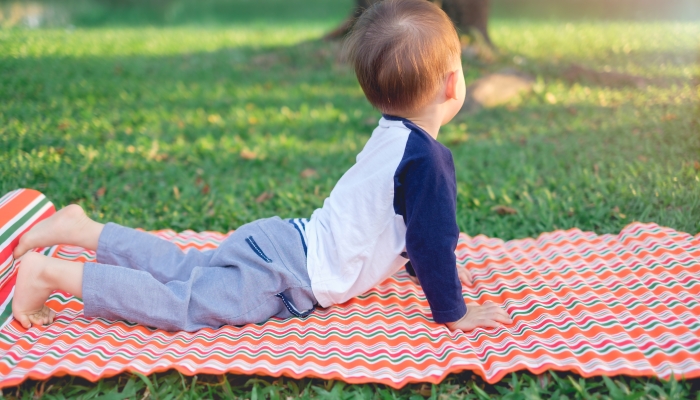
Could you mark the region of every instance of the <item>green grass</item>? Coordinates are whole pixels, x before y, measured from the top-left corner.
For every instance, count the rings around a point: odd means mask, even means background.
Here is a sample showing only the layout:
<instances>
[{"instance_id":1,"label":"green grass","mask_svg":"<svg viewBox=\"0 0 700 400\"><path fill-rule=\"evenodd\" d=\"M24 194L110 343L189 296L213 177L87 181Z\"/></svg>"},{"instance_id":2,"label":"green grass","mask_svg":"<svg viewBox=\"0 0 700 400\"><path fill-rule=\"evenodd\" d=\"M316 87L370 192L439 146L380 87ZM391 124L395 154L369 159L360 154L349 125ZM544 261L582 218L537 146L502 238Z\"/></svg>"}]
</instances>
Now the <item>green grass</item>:
<instances>
[{"instance_id":1,"label":"green grass","mask_svg":"<svg viewBox=\"0 0 700 400\"><path fill-rule=\"evenodd\" d=\"M209 398L220 399L318 399L338 400L363 399L392 400L398 399L417 400L469 399L482 400L497 398L506 400L563 399L606 399L619 400L642 399L697 399L696 394L700 389L698 382L617 377L613 378L585 379L572 374L549 372L539 376L523 373L514 373L495 385L488 385L469 373L453 374L438 385L411 384L398 391L381 385L348 385L343 382L312 379L293 380L285 378L253 377L237 375L216 376L202 375L187 377L175 372L149 376L124 374L94 383L72 378L53 378L47 381L26 383L16 388L5 389L5 398L14 399L136 399L144 398L163 399L194 399Z\"/></svg>"},{"instance_id":2,"label":"green grass","mask_svg":"<svg viewBox=\"0 0 700 400\"><path fill-rule=\"evenodd\" d=\"M93 218L149 229L162 228L227 231L252 220L273 215L308 217L322 202L368 138L379 116L366 102L351 70L337 59L338 45L316 40L343 18L350 2L260 0L260 10L247 1L236 0L242 12L210 24L205 11L195 15L195 23L182 23L188 9L147 24L130 13L113 18L94 7L82 14L83 27L31 30L16 28L0 30L0 193L26 186L43 191L59 207L79 202ZM537 235L546 231L576 227L601 233L617 232L633 221L654 222L693 234L700 231L700 119L693 77L698 76L699 25L693 22L492 19L491 32L502 54L494 64L465 60L467 81L511 65L537 76L535 91L501 107L458 118L442 130L439 139L454 152L458 183L458 222L462 231L507 239ZM313 396L321 398L406 398L420 396L419 384L397 391L374 385L347 385L333 382L229 376L225 382L218 377L200 376L197 380L167 372L147 379L125 374L93 385L78 379L59 378L4 390L7 398L29 398L40 392L48 398L77 397L141 398L147 388L153 397L261 397ZM694 397L700 383L629 378L585 379L566 374L536 376L520 372L496 385L487 385L469 373L454 375L432 389L436 397L511 398L637 398ZM655 82L646 88L607 88L584 82L569 84L561 75L571 63L643 76ZM513 207L518 214L502 216L491 210L498 205ZM317 172L302 178L305 169Z\"/></svg>"}]
</instances>

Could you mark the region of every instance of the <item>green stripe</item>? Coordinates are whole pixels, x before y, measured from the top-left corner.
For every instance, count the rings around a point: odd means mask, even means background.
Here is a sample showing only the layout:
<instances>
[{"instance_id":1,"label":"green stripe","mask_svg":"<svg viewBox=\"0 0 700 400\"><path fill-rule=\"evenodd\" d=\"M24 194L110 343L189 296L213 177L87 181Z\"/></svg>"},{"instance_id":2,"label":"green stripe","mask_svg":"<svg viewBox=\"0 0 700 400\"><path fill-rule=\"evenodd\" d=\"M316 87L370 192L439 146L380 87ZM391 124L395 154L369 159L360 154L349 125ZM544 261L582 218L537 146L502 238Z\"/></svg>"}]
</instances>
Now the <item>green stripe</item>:
<instances>
[{"instance_id":1,"label":"green stripe","mask_svg":"<svg viewBox=\"0 0 700 400\"><path fill-rule=\"evenodd\" d=\"M6 276L10 274L13 270L12 266L13 264L13 262L11 261L6 269L0 272L0 282L4 280L5 280ZM8 257L13 258L12 254Z\"/></svg>"},{"instance_id":2,"label":"green stripe","mask_svg":"<svg viewBox=\"0 0 700 400\"><path fill-rule=\"evenodd\" d=\"M436 341L435 333L427 331L409 332L398 329L392 332L380 329L369 332L356 332L343 333L336 330L330 330L326 332L315 330L300 332L293 330L282 332L269 331L264 333L245 331L240 332L222 331L211 337L200 336L189 340L182 338L167 338L163 339L156 336L151 336L143 340L136 336L120 334L112 331L104 332L96 332L88 329L81 331L66 330L54 335L44 335L55 339L65 336L76 339L89 337L98 342L105 338L111 338L118 342L133 341L141 345L146 345L152 341L167 346L179 343L185 346L196 340L200 340L210 344L225 338L234 341L238 341L247 338L254 341L267 338L284 339L289 339L293 337L303 340L314 338L327 339L340 338L347 339L358 337L382 341L386 338L393 339L404 338L409 341L421 340ZM527 332L532 332L540 335L549 330L561 331L575 327L585 330L595 326L621 326L627 330L638 328L650 330L658 326L673 328L679 326L685 326L691 331L700 328L700 324L696 323L692 324L678 320L669 322L654 320L644 323L635 320L624 323L617 320L599 321L594 318L583 323L556 321L551 319L538 328L526 326L518 333L505 333L517 337L526 336ZM386 314L378 311L367 314L356 312L354 316L360 315L368 318L400 316L407 317L404 313L397 311ZM474 338L501 336L503 332L494 335L494 332L482 331ZM338 315L332 314L326 317L313 316L316 323L322 323ZM92 320L77 316L74 321L78 321L89 324ZM50 298L58 300L66 299L66 297L55 294ZM137 324L122 321L127 327L132 327ZM446 334L440 333L437 338L446 338ZM104 323L111 325L112 321L101 319ZM541 340L546 342L548 338L539 336ZM421 319L426 319L421 315L415 315ZM118 324L112 325L118 328Z\"/></svg>"},{"instance_id":3,"label":"green stripe","mask_svg":"<svg viewBox=\"0 0 700 400\"><path fill-rule=\"evenodd\" d=\"M602 273L609 272L614 272L619 273L625 271L631 271L636 272L643 268L647 268L651 272L658 268L665 271L679 265L685 267L690 267L698 263L689 253L688 255L689 261L685 262L676 260L672 260L665 264L658 262L653 262L650 264L645 264L638 259L633 262L625 263L621 263L616 267L612 267L603 263L597 264L594 269L581 265L573 265L570 263L565 263L566 266L560 270L553 268L557 265L547 264L542 267L547 267L542 273L536 267L526 267L521 269L516 266L508 269L498 270L492 270L478 280L490 280L497 276L507 277L511 275L519 276L533 273L538 274L549 273L561 275L565 273L570 273L581 274L584 272L589 272L595 274L598 278ZM637 264L632 267L631 264Z\"/></svg>"},{"instance_id":4,"label":"green stripe","mask_svg":"<svg viewBox=\"0 0 700 400\"><path fill-rule=\"evenodd\" d=\"M29 220L40 211L42 207L49 203L48 199L44 197L39 203L17 221L9 228L4 231L0 236L0 243L4 242L25 223Z\"/></svg>"},{"instance_id":5,"label":"green stripe","mask_svg":"<svg viewBox=\"0 0 700 400\"><path fill-rule=\"evenodd\" d=\"M396 357L390 354L380 354L373 357L363 353L356 353L345 355L336 350L326 354L312 353L312 359L328 360L336 358L346 362L361 360L374 363L386 360L396 363L407 361L418 363L430 361L443 361L451 357L470 355L484 362L491 357L506 355L510 352L499 352L491 349L481 354L470 348L448 348L442 353L429 353L418 357L407 354ZM65 352L59 352L53 349L39 355L29 353L21 360L26 361L40 362L45 356L55 359L61 359L67 354L72 354L84 358L92 355L100 357L104 362L119 356L131 361L138 355L156 361L167 355L176 358L182 357L182 352L166 351L142 351L135 355L133 351L117 351L113 353L106 353L99 349L85 351L75 348ZM569 353L579 357L584 354L591 353L598 355L604 355L616 351L626 355L640 351L633 345L621 347L615 344L609 344L601 348L585 345L578 349L573 349L564 345L552 348L545 344L537 344L529 348L512 348L526 354L532 354L539 350L545 350L551 358L557 359L556 354ZM245 355L249 358L254 359L264 354L274 358L278 357L291 356L298 362L304 362L308 355L291 350L281 351L272 351L268 349L238 349L233 353L217 350L200 353L193 352L187 355L193 355L200 360L205 360L210 357L217 355L225 359L230 359L232 355ZM653 348L646 352L642 352L646 357L650 357L657 353L664 354L682 349L680 345L673 345L667 348ZM17 364L14 359L3 358L3 362L10 367ZM687 350L694 353L700 346L695 346Z\"/></svg>"},{"instance_id":6,"label":"green stripe","mask_svg":"<svg viewBox=\"0 0 700 400\"><path fill-rule=\"evenodd\" d=\"M625 307L629 311L636 309L638 307L645 307L650 309L659 305L665 306L671 308L678 306L684 307L690 311L690 308L694 307L698 304L697 302L683 303L679 301L672 301L668 303L664 303L660 301L654 301L646 303L638 301L633 301L628 304L613 300L608 303L595 299L588 301L584 301L577 298L565 304L559 299L550 304L546 304L542 302L533 304L530 308L512 312L511 316L514 317L521 315L525 316L531 314L538 309L544 309L550 311L561 306L568 312L572 310L575 306L582 306L589 309L594 305L601 304L608 307L606 308L612 313L612 307L617 306ZM634 314L635 318L638 316Z\"/></svg>"},{"instance_id":7,"label":"green stripe","mask_svg":"<svg viewBox=\"0 0 700 400\"><path fill-rule=\"evenodd\" d=\"M5 308L0 315L0 326L4 325L7 320L11 317L12 313L12 300L9 300Z\"/></svg>"}]
</instances>

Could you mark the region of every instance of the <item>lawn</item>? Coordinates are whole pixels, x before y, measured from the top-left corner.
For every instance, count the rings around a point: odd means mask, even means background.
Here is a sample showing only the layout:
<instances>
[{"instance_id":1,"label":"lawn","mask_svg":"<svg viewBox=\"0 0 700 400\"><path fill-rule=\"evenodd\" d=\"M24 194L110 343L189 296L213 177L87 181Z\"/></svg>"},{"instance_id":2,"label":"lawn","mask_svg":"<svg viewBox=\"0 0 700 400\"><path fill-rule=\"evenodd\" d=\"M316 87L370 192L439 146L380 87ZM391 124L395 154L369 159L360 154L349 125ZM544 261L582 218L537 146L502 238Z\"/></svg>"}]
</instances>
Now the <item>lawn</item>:
<instances>
[{"instance_id":1,"label":"lawn","mask_svg":"<svg viewBox=\"0 0 700 400\"><path fill-rule=\"evenodd\" d=\"M369 137L380 115L367 104L350 68L338 59L339 44L318 40L348 13L350 1L298 0L237 0L226 3L204 2L201 8L184 1L164 19L150 19L122 8L114 16L97 7L83 10L74 26L51 26L39 29L8 27L0 30L0 194L21 187L40 189L59 207L80 203L93 218L137 227L227 231L255 219L268 216L307 217L320 205ZM500 51L497 60L489 64L472 58L464 61L467 82L509 66L536 76L534 91L499 107L460 117L443 128L438 139L453 151L458 179L458 221L461 231L508 239L535 236L543 232L575 227L600 233L618 232L632 221L652 222L694 234L700 231L700 114L696 100L700 27L698 22L520 18L496 14L491 21L491 34ZM166 373L148 377L123 375L93 384L69 377L29 383L5 390L6 398L72 398L77 397L142 398L146 390L153 397L236 397L405 398L427 395L474 398L592 398L608 396L612 398L700 398L700 381L676 382L634 378L582 379L575 375L518 373L491 387L469 373L453 375L436 387L412 385L398 391L374 385L346 385L335 382L239 376L194 378ZM602 71L617 71L646 78L648 85L604 87L584 80L573 83L564 79L566 68L573 63ZM494 206L510 206L516 214L499 215ZM228 16L226 20L214 18L219 12Z\"/></svg>"}]
</instances>

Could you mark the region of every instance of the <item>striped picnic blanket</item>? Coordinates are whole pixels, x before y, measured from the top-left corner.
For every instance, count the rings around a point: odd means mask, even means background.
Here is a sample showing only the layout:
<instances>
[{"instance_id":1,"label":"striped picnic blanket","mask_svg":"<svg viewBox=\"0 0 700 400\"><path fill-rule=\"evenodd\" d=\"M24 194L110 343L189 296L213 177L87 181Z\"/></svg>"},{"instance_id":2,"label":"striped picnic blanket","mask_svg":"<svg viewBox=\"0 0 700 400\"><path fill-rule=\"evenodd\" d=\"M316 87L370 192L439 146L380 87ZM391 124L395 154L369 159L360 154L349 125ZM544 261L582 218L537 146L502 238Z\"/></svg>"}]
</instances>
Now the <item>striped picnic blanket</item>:
<instances>
[{"instance_id":1,"label":"striped picnic blanket","mask_svg":"<svg viewBox=\"0 0 700 400\"><path fill-rule=\"evenodd\" d=\"M339 306L318 310L307 319L271 320L263 324L200 330L195 333L170 333L128 323L84 318L80 300L60 291L51 296L49 304L59 315L52 325L25 330L9 316L16 269L10 254L22 232L53 212L53 207L41 193L22 189L0 198L0 315L0 388L15 385L28 378L41 379L56 375L72 374L93 380L131 370L146 374L174 368L185 374L230 372L261 375L339 379L352 383L378 382L397 388L412 382L438 382L451 373L469 369L493 383L512 371L527 369L537 374L549 369L574 371L583 376L626 374L631 376L700 377L700 235L695 237L653 224L632 223L618 235L599 235L574 229L543 234L539 238L507 241L480 236L461 235L457 250L459 264L469 267L475 283L463 292L465 298L479 303L490 300L504 305L515 321L511 326L457 333L431 321L429 308L421 289L412 283L404 272L397 273L368 293ZM227 235L222 233L163 230L153 233L183 248L214 249ZM57 258L86 261L94 259L94 253L68 245L37 250Z\"/></svg>"}]
</instances>

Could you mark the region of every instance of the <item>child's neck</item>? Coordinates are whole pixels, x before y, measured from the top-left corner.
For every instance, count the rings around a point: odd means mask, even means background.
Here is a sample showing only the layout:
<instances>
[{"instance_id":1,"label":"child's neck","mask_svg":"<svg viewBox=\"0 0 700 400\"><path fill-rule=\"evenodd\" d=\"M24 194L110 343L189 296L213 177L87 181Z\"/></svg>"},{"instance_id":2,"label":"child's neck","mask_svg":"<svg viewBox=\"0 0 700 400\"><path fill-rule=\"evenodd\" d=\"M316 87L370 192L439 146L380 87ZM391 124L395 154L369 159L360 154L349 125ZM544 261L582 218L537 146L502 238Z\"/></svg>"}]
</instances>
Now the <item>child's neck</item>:
<instances>
[{"instance_id":1,"label":"child's neck","mask_svg":"<svg viewBox=\"0 0 700 400\"><path fill-rule=\"evenodd\" d=\"M443 124L443 120L444 116L439 106L434 104L431 104L415 112L409 114L397 115L409 120L424 130L436 140L440 129Z\"/></svg>"}]
</instances>

